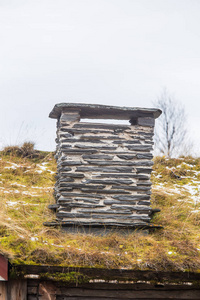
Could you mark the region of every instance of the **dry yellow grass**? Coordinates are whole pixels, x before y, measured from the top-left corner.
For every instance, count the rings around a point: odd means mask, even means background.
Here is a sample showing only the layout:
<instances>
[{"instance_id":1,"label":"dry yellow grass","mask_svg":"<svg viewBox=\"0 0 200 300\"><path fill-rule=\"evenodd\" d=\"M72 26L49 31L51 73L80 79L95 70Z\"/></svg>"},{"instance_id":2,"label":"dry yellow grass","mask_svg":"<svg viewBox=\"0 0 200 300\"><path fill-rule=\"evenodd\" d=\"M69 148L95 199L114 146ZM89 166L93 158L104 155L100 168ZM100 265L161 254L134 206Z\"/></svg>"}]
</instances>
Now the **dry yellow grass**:
<instances>
[{"instance_id":1,"label":"dry yellow grass","mask_svg":"<svg viewBox=\"0 0 200 300\"><path fill-rule=\"evenodd\" d=\"M146 237L137 232L125 236L114 233L103 237L83 234L71 234L64 232L59 228L49 228L44 226L42 222L53 220L55 216L48 208L49 204L54 203L53 190L55 179L56 165L52 153L44 153L39 157L32 158L17 156L15 151L8 154L2 151L0 159L0 251L10 258L12 262L30 264L44 264L83 267L118 268L149 270L198 271L200 267L200 201L199 197L200 189L200 159L195 159L191 157L175 159L156 158L152 178L153 183L152 206L161 209L161 212L155 215L152 222L164 226L164 229L155 231Z\"/></svg>"}]
</instances>

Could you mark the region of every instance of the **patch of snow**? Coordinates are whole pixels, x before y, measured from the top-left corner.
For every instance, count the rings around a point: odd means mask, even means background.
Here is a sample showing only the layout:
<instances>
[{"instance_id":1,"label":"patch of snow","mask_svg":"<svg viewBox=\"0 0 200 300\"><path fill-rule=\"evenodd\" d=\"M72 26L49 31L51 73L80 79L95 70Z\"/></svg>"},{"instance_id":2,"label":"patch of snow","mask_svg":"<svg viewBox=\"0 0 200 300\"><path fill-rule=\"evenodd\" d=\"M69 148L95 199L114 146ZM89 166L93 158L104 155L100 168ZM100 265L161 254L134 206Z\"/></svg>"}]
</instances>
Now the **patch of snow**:
<instances>
[{"instance_id":1,"label":"patch of snow","mask_svg":"<svg viewBox=\"0 0 200 300\"><path fill-rule=\"evenodd\" d=\"M183 164L191 168L193 168L195 166L184 162L181 164Z\"/></svg>"},{"instance_id":2,"label":"patch of snow","mask_svg":"<svg viewBox=\"0 0 200 300\"><path fill-rule=\"evenodd\" d=\"M6 204L10 207L17 205L19 203L16 201L7 201Z\"/></svg>"},{"instance_id":3,"label":"patch of snow","mask_svg":"<svg viewBox=\"0 0 200 300\"><path fill-rule=\"evenodd\" d=\"M36 237L31 237L31 241L38 241L38 238Z\"/></svg>"},{"instance_id":4,"label":"patch of snow","mask_svg":"<svg viewBox=\"0 0 200 300\"><path fill-rule=\"evenodd\" d=\"M17 190L12 191L17 194L19 193L21 193Z\"/></svg>"},{"instance_id":5,"label":"patch of snow","mask_svg":"<svg viewBox=\"0 0 200 300\"><path fill-rule=\"evenodd\" d=\"M200 173L200 171L197 171L193 170L193 172L197 177Z\"/></svg>"},{"instance_id":6,"label":"patch of snow","mask_svg":"<svg viewBox=\"0 0 200 300\"><path fill-rule=\"evenodd\" d=\"M37 168L38 167L42 170L46 170L47 168L46 164L48 163L44 162L40 164L37 164Z\"/></svg>"},{"instance_id":7,"label":"patch of snow","mask_svg":"<svg viewBox=\"0 0 200 300\"><path fill-rule=\"evenodd\" d=\"M159 174L154 177L156 178L162 178L163 176Z\"/></svg>"},{"instance_id":8,"label":"patch of snow","mask_svg":"<svg viewBox=\"0 0 200 300\"><path fill-rule=\"evenodd\" d=\"M200 200L199 194L200 192L200 185L195 186L190 184L185 184L184 186L184 190L185 189L190 193L191 197L195 203L199 202ZM193 183L195 183L194 181Z\"/></svg>"},{"instance_id":9,"label":"patch of snow","mask_svg":"<svg viewBox=\"0 0 200 300\"><path fill-rule=\"evenodd\" d=\"M33 186L30 188L35 189L46 189L44 190L48 189L52 189L54 187L43 187Z\"/></svg>"},{"instance_id":10,"label":"patch of snow","mask_svg":"<svg viewBox=\"0 0 200 300\"><path fill-rule=\"evenodd\" d=\"M56 172L49 170L46 170L51 173L49 174L55 174Z\"/></svg>"},{"instance_id":11,"label":"patch of snow","mask_svg":"<svg viewBox=\"0 0 200 300\"><path fill-rule=\"evenodd\" d=\"M16 167L14 166L7 166L9 167L4 167L4 169L16 169Z\"/></svg>"},{"instance_id":12,"label":"patch of snow","mask_svg":"<svg viewBox=\"0 0 200 300\"><path fill-rule=\"evenodd\" d=\"M20 184L16 182L15 182L11 184L11 186L15 185L21 187L27 187L24 185Z\"/></svg>"},{"instance_id":13,"label":"patch of snow","mask_svg":"<svg viewBox=\"0 0 200 300\"><path fill-rule=\"evenodd\" d=\"M31 196L35 197L40 196L36 194L32 194L35 192L31 193L27 191L23 191L22 194Z\"/></svg>"},{"instance_id":14,"label":"patch of snow","mask_svg":"<svg viewBox=\"0 0 200 300\"><path fill-rule=\"evenodd\" d=\"M19 164L12 163L8 161L6 162L9 163L11 166L4 167L4 169L16 169L22 167L22 165L17 165Z\"/></svg>"},{"instance_id":15,"label":"patch of snow","mask_svg":"<svg viewBox=\"0 0 200 300\"><path fill-rule=\"evenodd\" d=\"M62 248L65 246L59 245L54 244L54 246Z\"/></svg>"},{"instance_id":16,"label":"patch of snow","mask_svg":"<svg viewBox=\"0 0 200 300\"><path fill-rule=\"evenodd\" d=\"M36 170L35 172L39 173L40 174L44 171L40 170Z\"/></svg>"}]
</instances>

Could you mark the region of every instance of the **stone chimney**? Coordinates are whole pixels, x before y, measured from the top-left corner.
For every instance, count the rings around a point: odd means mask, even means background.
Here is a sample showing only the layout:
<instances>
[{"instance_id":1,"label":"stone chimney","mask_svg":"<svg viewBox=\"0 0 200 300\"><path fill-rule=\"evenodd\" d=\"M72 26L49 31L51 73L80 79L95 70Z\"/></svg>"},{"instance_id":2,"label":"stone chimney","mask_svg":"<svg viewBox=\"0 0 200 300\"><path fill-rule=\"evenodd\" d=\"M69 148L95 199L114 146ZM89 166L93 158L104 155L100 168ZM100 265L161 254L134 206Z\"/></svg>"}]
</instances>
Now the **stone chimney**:
<instances>
[{"instance_id":1,"label":"stone chimney","mask_svg":"<svg viewBox=\"0 0 200 300\"><path fill-rule=\"evenodd\" d=\"M120 107L90 104L62 103L56 105L48 117L57 119L57 148L55 157L57 161L57 181L55 187L55 192L56 204L49 207L56 210L56 221L47 225L54 225L58 224L68 228L101 229L106 230L112 228L124 228L128 229L151 228L155 226L149 223L152 210L150 206L151 190L151 184L150 177L153 165L151 152L153 148L153 137L155 118L159 117L161 111L156 109ZM130 120L130 125L110 124L106 123L95 123L95 119L103 119ZM89 119L94 119L93 123L81 121L86 118Z\"/></svg>"}]
</instances>

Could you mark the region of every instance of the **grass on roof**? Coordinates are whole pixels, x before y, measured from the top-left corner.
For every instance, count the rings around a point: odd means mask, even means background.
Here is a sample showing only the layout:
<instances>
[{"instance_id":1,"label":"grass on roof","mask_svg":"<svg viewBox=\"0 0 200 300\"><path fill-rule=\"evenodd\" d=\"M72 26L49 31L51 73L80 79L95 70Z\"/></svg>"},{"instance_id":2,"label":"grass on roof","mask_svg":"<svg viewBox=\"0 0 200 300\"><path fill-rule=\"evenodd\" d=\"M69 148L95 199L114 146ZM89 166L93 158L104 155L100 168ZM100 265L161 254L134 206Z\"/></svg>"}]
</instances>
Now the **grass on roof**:
<instances>
[{"instance_id":1,"label":"grass on roof","mask_svg":"<svg viewBox=\"0 0 200 300\"><path fill-rule=\"evenodd\" d=\"M55 202L53 195L53 189L55 181L56 163L53 157L53 153L41 152L37 151L37 155L24 155L11 151L1 151L0 157L0 252L8 257L11 262L18 264L32 264L83 267L110 268L165 271L200 271L200 158L184 157L177 159L167 159L163 157L154 158L154 170L152 174L153 187L152 194L152 207L162 209L153 218L152 223L164 226L163 230L158 230L146 236L139 233L131 233L125 236L114 233L103 237L83 234L70 234L62 231L58 228L45 227L42 223L54 220L55 216L47 207Z\"/></svg>"}]
</instances>

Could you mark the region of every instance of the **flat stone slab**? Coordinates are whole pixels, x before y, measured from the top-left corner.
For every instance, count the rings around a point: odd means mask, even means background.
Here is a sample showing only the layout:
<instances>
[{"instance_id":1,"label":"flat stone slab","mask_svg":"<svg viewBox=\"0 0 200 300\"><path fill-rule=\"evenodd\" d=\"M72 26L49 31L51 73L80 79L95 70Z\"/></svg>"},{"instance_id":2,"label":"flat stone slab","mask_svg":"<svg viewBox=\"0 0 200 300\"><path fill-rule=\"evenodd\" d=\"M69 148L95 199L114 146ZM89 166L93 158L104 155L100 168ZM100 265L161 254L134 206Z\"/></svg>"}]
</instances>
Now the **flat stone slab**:
<instances>
[{"instance_id":1,"label":"flat stone slab","mask_svg":"<svg viewBox=\"0 0 200 300\"><path fill-rule=\"evenodd\" d=\"M123 107L113 106L94 104L72 103L60 103L55 105L52 111L50 112L49 117L52 118L58 119L60 116L62 111L66 112L79 111L80 116L81 118L98 119L112 119L131 120L132 118L141 117L149 117L158 118L161 113L161 109L149 108L127 107Z\"/></svg>"}]
</instances>

